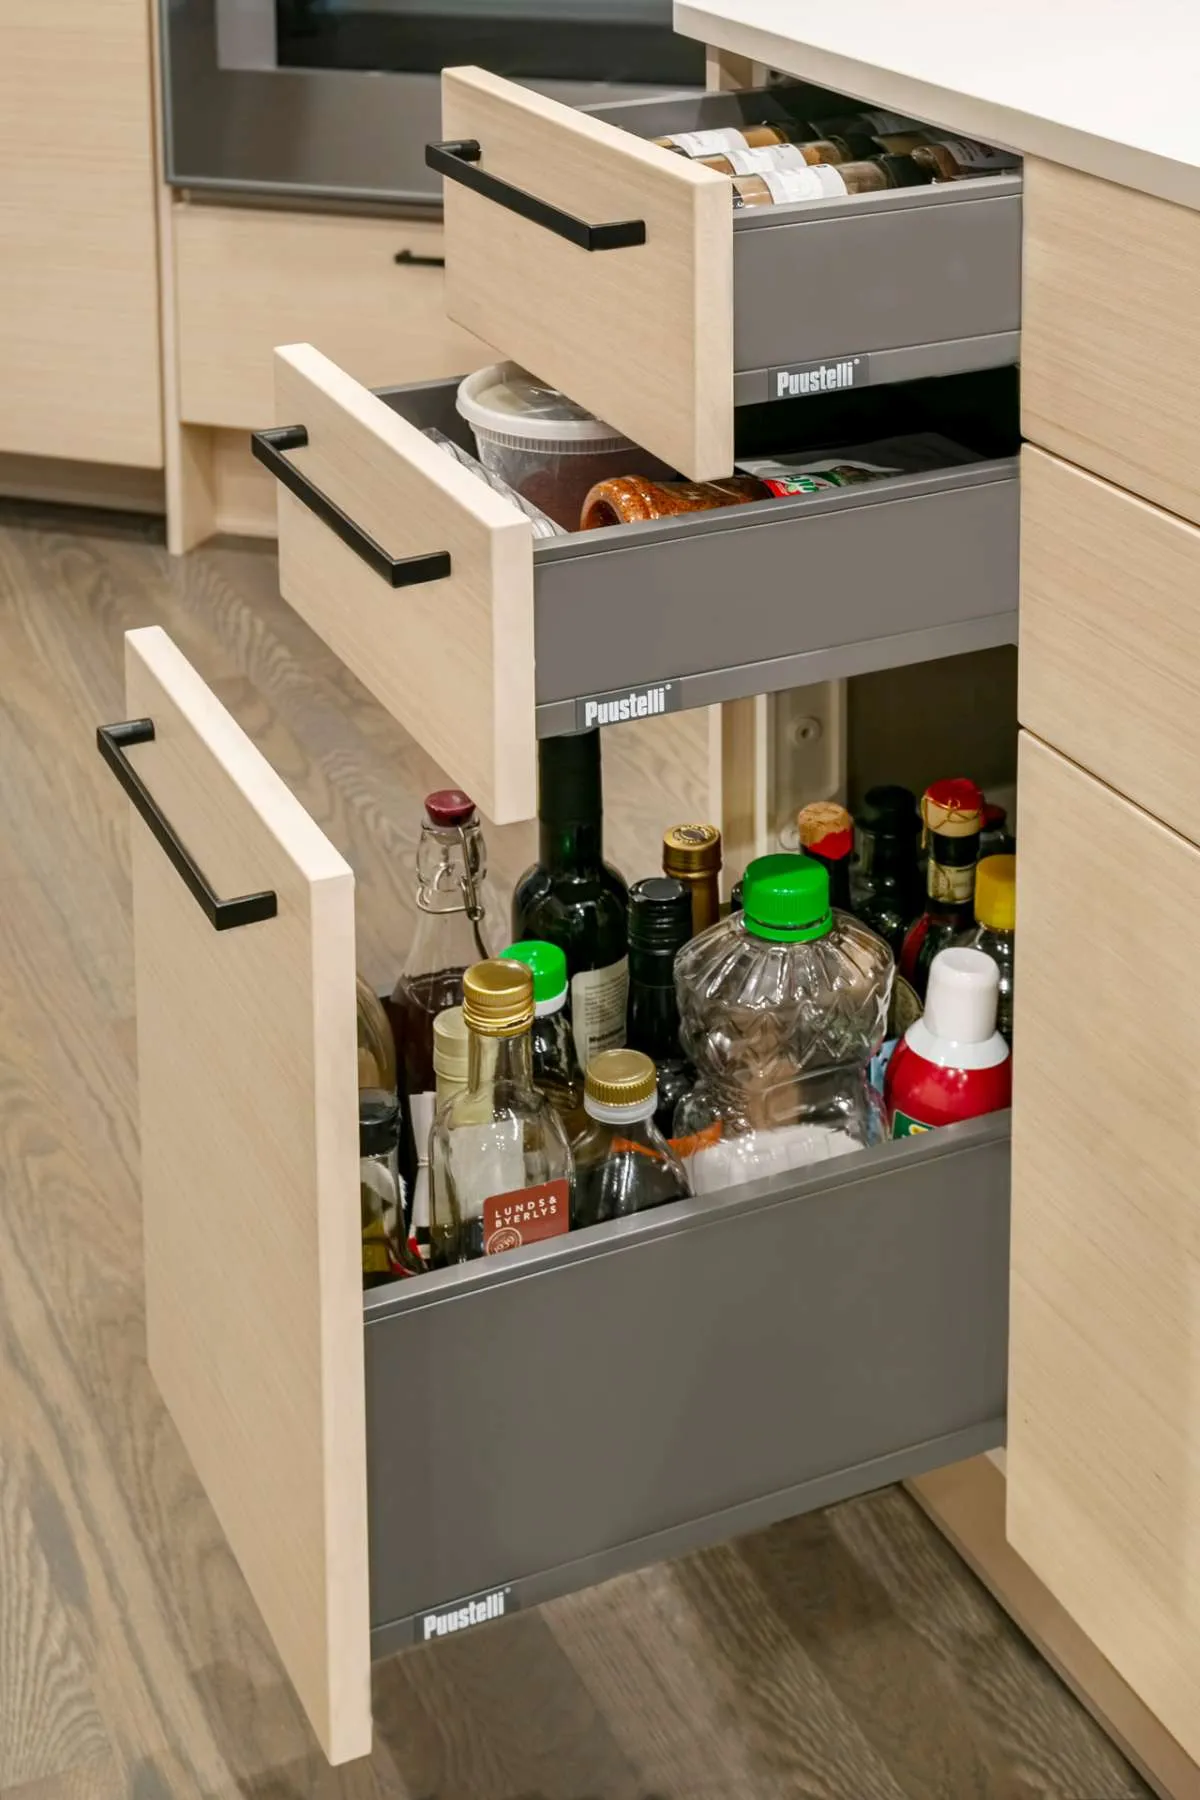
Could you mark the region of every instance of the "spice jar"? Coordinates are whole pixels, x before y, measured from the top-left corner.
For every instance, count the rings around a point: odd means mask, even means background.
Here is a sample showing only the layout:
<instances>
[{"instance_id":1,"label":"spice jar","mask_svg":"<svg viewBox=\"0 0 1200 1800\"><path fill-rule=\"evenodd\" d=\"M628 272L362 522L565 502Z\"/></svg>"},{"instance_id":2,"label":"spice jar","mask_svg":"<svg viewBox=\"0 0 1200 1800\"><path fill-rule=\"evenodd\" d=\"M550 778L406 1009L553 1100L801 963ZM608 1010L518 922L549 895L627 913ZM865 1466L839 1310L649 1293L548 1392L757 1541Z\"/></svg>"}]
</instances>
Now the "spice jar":
<instances>
[{"instance_id":1,"label":"spice jar","mask_svg":"<svg viewBox=\"0 0 1200 1800\"><path fill-rule=\"evenodd\" d=\"M743 123L740 127L718 127L657 137L650 140L658 146L693 159L758 148L808 141L822 134L803 121L771 121L758 124Z\"/></svg>"},{"instance_id":2,"label":"spice jar","mask_svg":"<svg viewBox=\"0 0 1200 1800\"><path fill-rule=\"evenodd\" d=\"M754 476L735 475L718 482L655 482L636 475L612 478L598 483L585 498L579 529L586 530L657 519L695 510L705 510L747 503L770 497L768 488Z\"/></svg>"},{"instance_id":3,"label":"spice jar","mask_svg":"<svg viewBox=\"0 0 1200 1800\"><path fill-rule=\"evenodd\" d=\"M930 183L932 172L920 167L912 156L881 155L873 158L836 165L817 164L797 170L770 171L733 179L734 208L792 203L823 198L834 198Z\"/></svg>"},{"instance_id":4,"label":"spice jar","mask_svg":"<svg viewBox=\"0 0 1200 1800\"><path fill-rule=\"evenodd\" d=\"M697 158L703 165L731 176L752 175L778 169L797 169L819 164L832 165L871 158L878 149L868 137L852 139L839 137L796 144L789 143L755 148Z\"/></svg>"},{"instance_id":5,"label":"spice jar","mask_svg":"<svg viewBox=\"0 0 1200 1800\"><path fill-rule=\"evenodd\" d=\"M917 146L927 144L932 134L917 122L898 115L876 110L865 110L859 113L814 121L814 136L868 136L889 154L910 154Z\"/></svg>"},{"instance_id":6,"label":"spice jar","mask_svg":"<svg viewBox=\"0 0 1200 1800\"><path fill-rule=\"evenodd\" d=\"M1008 173L1018 170L1021 165L1019 156L969 140L947 137L928 142L913 149L912 160L936 181L949 181L985 175Z\"/></svg>"}]
</instances>

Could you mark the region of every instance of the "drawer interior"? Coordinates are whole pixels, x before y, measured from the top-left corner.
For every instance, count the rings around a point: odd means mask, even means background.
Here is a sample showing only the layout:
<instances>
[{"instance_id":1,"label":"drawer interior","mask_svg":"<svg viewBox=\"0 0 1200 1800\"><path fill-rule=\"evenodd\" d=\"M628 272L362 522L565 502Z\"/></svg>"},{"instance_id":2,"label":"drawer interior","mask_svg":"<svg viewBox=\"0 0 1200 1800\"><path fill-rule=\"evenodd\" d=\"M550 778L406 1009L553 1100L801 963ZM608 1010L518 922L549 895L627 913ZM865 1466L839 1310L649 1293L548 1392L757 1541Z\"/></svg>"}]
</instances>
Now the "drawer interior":
<instances>
[{"instance_id":1,"label":"drawer interior","mask_svg":"<svg viewBox=\"0 0 1200 1800\"><path fill-rule=\"evenodd\" d=\"M534 541L535 688L538 735L585 728L611 697L657 685L669 711L1014 642L1016 637L1018 399L1016 370L1007 368L745 407L737 413L737 456L836 451L886 463L897 440L915 439L921 446L904 474L807 498L776 499ZM435 427L469 450L474 439L455 409L455 382L381 391L384 402L420 429Z\"/></svg>"}]
</instances>

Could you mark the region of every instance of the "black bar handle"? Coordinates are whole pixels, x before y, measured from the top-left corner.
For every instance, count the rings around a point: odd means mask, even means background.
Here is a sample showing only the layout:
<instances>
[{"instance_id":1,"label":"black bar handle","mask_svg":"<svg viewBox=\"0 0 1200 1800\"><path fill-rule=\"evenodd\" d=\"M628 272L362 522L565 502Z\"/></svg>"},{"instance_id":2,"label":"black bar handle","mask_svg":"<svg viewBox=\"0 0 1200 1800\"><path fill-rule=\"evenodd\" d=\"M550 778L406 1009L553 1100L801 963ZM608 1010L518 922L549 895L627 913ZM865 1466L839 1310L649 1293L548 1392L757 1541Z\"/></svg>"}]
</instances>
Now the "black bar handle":
<instances>
[{"instance_id":1,"label":"black bar handle","mask_svg":"<svg viewBox=\"0 0 1200 1800\"><path fill-rule=\"evenodd\" d=\"M479 168L482 150L478 140L458 140L426 145L426 164L433 170L589 252L635 247L646 244L647 234L645 220L630 220L593 225L559 209Z\"/></svg>"},{"instance_id":2,"label":"black bar handle","mask_svg":"<svg viewBox=\"0 0 1200 1800\"><path fill-rule=\"evenodd\" d=\"M306 447L309 440L306 426L286 426L257 431L251 434L252 454L370 568L394 589L445 579L452 573L450 552L433 552L401 559L394 558L287 459L283 452Z\"/></svg>"},{"instance_id":3,"label":"black bar handle","mask_svg":"<svg viewBox=\"0 0 1200 1800\"><path fill-rule=\"evenodd\" d=\"M124 753L131 747L155 740L154 721L144 718L99 727L96 733L98 750L215 930L223 931L277 917L278 903L276 892L268 890L228 899L219 899Z\"/></svg>"},{"instance_id":4,"label":"black bar handle","mask_svg":"<svg viewBox=\"0 0 1200 1800\"><path fill-rule=\"evenodd\" d=\"M445 257L437 255L428 255L416 253L406 246L394 255L394 261L396 265L445 268Z\"/></svg>"}]
</instances>

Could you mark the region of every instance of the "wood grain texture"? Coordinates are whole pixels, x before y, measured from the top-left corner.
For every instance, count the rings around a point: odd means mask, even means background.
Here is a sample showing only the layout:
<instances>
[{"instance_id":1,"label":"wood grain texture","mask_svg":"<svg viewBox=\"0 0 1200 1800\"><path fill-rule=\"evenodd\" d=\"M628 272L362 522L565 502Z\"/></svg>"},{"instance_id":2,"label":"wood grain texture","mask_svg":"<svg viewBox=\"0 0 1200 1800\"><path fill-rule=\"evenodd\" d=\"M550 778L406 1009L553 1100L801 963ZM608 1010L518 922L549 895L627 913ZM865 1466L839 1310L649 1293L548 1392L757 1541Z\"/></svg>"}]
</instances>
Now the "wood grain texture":
<instances>
[{"instance_id":1,"label":"wood grain texture","mask_svg":"<svg viewBox=\"0 0 1200 1800\"><path fill-rule=\"evenodd\" d=\"M0 454L0 497L145 513L162 513L165 505L163 475L157 470L93 463L83 463L55 458Z\"/></svg>"},{"instance_id":2,"label":"wood grain texture","mask_svg":"<svg viewBox=\"0 0 1200 1800\"><path fill-rule=\"evenodd\" d=\"M148 1363L322 1744L335 1764L369 1752L370 1742L365 1410L357 1211L358 1137L354 1067L354 888L352 872L161 628L148 626L125 639L128 716L154 721L155 741L127 754L158 807L221 896L275 890L278 917L225 932L215 931L143 822L131 821Z\"/></svg>"},{"instance_id":3,"label":"wood grain texture","mask_svg":"<svg viewBox=\"0 0 1200 1800\"><path fill-rule=\"evenodd\" d=\"M1194 1053L1198 1015L1194 984L1181 975L1200 954L1200 851L1025 733L1020 750L1021 838L1020 894L1021 970L1016 1021L1009 1411L1007 1454L1008 1534L1013 1546L1193 1760L1200 1754L1200 1597L1192 1574L1200 1525L1195 1493L1200 1357L1192 1304L1200 1265L1194 1185L1200 1111Z\"/></svg>"},{"instance_id":4,"label":"wood grain texture","mask_svg":"<svg viewBox=\"0 0 1200 1800\"><path fill-rule=\"evenodd\" d=\"M302 343L276 351L276 416L279 423L304 423L309 446L288 454L296 466L393 557L438 551L449 551L453 567L447 578L395 591L281 484L278 495L280 591L353 672L498 823L533 817L536 807L532 527L523 515L318 351Z\"/></svg>"},{"instance_id":5,"label":"wood grain texture","mask_svg":"<svg viewBox=\"0 0 1200 1800\"><path fill-rule=\"evenodd\" d=\"M1034 448L1023 451L1021 494L1021 649L1019 661L1019 717L1030 730L1186 836L1200 838L1195 796L1200 787L1200 618L1187 598L1200 588L1200 529Z\"/></svg>"},{"instance_id":6,"label":"wood grain texture","mask_svg":"<svg viewBox=\"0 0 1200 1800\"><path fill-rule=\"evenodd\" d=\"M168 558L150 522L0 506L0 759L0 1399L0 1455L10 1468L70 1629L108 1746L57 1772L36 1769L2 1800L551 1800L861 1800L839 1775L869 1757L877 1786L889 1757L879 1698L911 1646L842 1598L886 1553L916 1560L922 1523L900 1524L885 1495L854 1504L881 1526L836 1542L804 1520L769 1533L767 1555L688 1585L692 1561L639 1573L481 1632L394 1659L374 1669L375 1748L369 1760L329 1768L146 1367L142 1292L128 804L93 750L93 723L123 714L122 633L134 625L163 624L355 871L360 963L378 986L392 981L416 921L411 882L421 795L446 777L278 596L274 559L264 547L217 544L187 559ZM693 739L673 736L695 713L611 730L604 738L608 851L630 877L653 870L662 820L706 813ZM974 1582L950 1556L935 1595L930 1688L910 1726L908 1800L976 1800L967 1788L938 1789L943 1694L969 1656L971 1681L985 1684L1015 1632L995 1607L943 1658ZM985 1800L1094 1800L1095 1788L1027 1778L1072 1741L1078 1708L1042 1663L1022 1655L1015 1684L979 1714L976 1750L1001 1719L1005 1745L1027 1728L1032 1748L992 1752L997 1783ZM490 828L488 848L501 908L533 845L530 827ZM826 1696L838 1635L857 1637L862 1679ZM23 1622L6 1654L36 1664L48 1639ZM37 1587L0 1600L5 1617L33 1617ZM0 1693L39 1685L6 1661ZM785 1596L772 1593L775 1561L787 1572ZM806 1709L811 1694L832 1710L814 1722Z\"/></svg>"},{"instance_id":7,"label":"wood grain texture","mask_svg":"<svg viewBox=\"0 0 1200 1800\"><path fill-rule=\"evenodd\" d=\"M697 480L727 476L733 464L733 217L727 179L610 125L477 68L443 71L443 132L447 139L478 139L486 171L591 224L644 218L648 237L643 247L588 252L451 181L445 181L446 303L449 316L565 392L672 467Z\"/></svg>"},{"instance_id":8,"label":"wood grain texture","mask_svg":"<svg viewBox=\"0 0 1200 1800\"><path fill-rule=\"evenodd\" d=\"M443 254L443 227L431 222L195 204L175 204L171 218L175 265L180 418L187 422L250 430L269 424L274 416L273 351L277 345L304 341L315 344L365 386L398 385L459 375L496 359L492 350L445 317L442 268L396 265L395 254L405 248L422 257Z\"/></svg>"},{"instance_id":9,"label":"wood grain texture","mask_svg":"<svg viewBox=\"0 0 1200 1800\"><path fill-rule=\"evenodd\" d=\"M1200 275L1200 212L1060 166L1026 158L1025 167L1021 396L1023 433L1035 444L1200 524L1200 329L1194 299Z\"/></svg>"},{"instance_id":10,"label":"wood grain texture","mask_svg":"<svg viewBox=\"0 0 1200 1800\"><path fill-rule=\"evenodd\" d=\"M1011 1547L1005 1536L1006 1481L990 1455L946 1467L906 1484L908 1491L1008 1614L1162 1800L1199 1800L1200 1768L1180 1747Z\"/></svg>"},{"instance_id":11,"label":"wood grain texture","mask_svg":"<svg viewBox=\"0 0 1200 1800\"><path fill-rule=\"evenodd\" d=\"M145 0L40 0L36 7L6 7L0 26L0 225L4 268L0 286L0 451L147 468L163 466L149 10Z\"/></svg>"}]
</instances>

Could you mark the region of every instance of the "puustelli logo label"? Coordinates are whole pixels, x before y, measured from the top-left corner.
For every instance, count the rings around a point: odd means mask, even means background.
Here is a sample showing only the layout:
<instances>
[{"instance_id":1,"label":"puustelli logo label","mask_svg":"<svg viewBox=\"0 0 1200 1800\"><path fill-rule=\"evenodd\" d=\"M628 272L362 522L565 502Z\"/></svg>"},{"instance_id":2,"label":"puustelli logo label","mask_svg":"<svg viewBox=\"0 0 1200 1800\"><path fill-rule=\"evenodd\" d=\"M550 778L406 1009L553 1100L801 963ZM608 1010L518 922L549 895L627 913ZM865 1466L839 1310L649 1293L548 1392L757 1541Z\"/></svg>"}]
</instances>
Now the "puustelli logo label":
<instances>
[{"instance_id":1,"label":"puustelli logo label","mask_svg":"<svg viewBox=\"0 0 1200 1800\"><path fill-rule=\"evenodd\" d=\"M774 398L799 397L853 388L860 378L862 362L861 356L817 364L803 369L777 369L772 372L774 384Z\"/></svg>"},{"instance_id":2,"label":"puustelli logo label","mask_svg":"<svg viewBox=\"0 0 1200 1800\"><path fill-rule=\"evenodd\" d=\"M457 1632L504 1616L512 1608L511 1589L500 1589L471 1599L458 1606L443 1611L424 1614L421 1620L421 1642Z\"/></svg>"},{"instance_id":3,"label":"puustelli logo label","mask_svg":"<svg viewBox=\"0 0 1200 1800\"><path fill-rule=\"evenodd\" d=\"M581 723L583 729L661 714L671 710L675 683L669 682L640 688L631 688L625 693L587 698L581 702Z\"/></svg>"}]
</instances>

